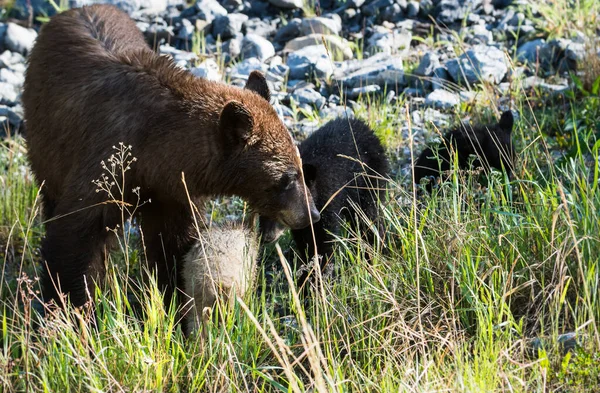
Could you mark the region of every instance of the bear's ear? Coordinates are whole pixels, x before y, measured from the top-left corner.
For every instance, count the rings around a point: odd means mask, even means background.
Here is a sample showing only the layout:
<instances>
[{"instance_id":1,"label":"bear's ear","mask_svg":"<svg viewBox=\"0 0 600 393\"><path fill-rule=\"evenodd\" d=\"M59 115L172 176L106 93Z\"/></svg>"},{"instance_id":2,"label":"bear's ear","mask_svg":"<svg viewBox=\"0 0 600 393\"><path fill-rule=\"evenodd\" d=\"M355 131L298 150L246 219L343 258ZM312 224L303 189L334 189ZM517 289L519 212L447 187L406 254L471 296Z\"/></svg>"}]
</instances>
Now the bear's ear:
<instances>
[{"instance_id":1,"label":"bear's ear","mask_svg":"<svg viewBox=\"0 0 600 393\"><path fill-rule=\"evenodd\" d=\"M261 72L255 70L251 72L246 83L245 88L254 92L258 94L266 100L270 102L271 94L267 82L264 76Z\"/></svg>"},{"instance_id":2,"label":"bear's ear","mask_svg":"<svg viewBox=\"0 0 600 393\"><path fill-rule=\"evenodd\" d=\"M511 110L510 110L503 112L499 121L499 126L502 130L506 131L510 134L512 131L514 123L514 119L513 114Z\"/></svg>"},{"instance_id":3,"label":"bear's ear","mask_svg":"<svg viewBox=\"0 0 600 393\"><path fill-rule=\"evenodd\" d=\"M308 187L311 188L316 179L317 171L315 166L310 164L304 164L303 167L303 173L305 182Z\"/></svg>"},{"instance_id":4,"label":"bear's ear","mask_svg":"<svg viewBox=\"0 0 600 393\"><path fill-rule=\"evenodd\" d=\"M240 103L236 101L229 101L224 107L220 115L219 125L221 134L222 135L227 146L232 147L249 144L252 136L253 124L253 118L249 111Z\"/></svg>"}]
</instances>

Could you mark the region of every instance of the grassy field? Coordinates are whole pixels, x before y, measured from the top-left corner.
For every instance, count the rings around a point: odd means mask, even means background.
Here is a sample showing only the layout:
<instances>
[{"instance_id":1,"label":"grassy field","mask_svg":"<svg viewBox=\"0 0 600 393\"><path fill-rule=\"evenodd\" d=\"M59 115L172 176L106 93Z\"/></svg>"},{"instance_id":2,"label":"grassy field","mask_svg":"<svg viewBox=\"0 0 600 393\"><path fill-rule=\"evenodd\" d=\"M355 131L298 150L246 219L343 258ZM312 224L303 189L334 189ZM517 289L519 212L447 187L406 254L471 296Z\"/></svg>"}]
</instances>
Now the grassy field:
<instances>
[{"instance_id":1,"label":"grassy field","mask_svg":"<svg viewBox=\"0 0 600 393\"><path fill-rule=\"evenodd\" d=\"M94 295L97 304L91 313L76 309L39 319L39 244L44 232L37 187L26 162L26 143L17 135L0 141L0 391L63 392L272 392L523 391L600 392L600 166L600 99L598 95L600 68L589 66L586 74L573 78L574 91L557 97L541 90L523 90L521 80L511 81L512 106L520 114L513 133L518 155L514 181L509 181L500 172L490 175L485 188L458 170L433 196L418 200L407 167L423 146L413 146L409 117L424 110L410 105L401 97L393 106L366 99L356 114L369 122L386 146L395 169L387 202L382 205L386 228L383 252L349 234L339 240L336 258L340 265L336 280L323 280L307 302L300 302L286 261L274 247L268 249L253 294L237 302L233 311L219 314L207 328L205 341L198 335L184 339L175 312L165 313L156 286L141 284L139 240L135 231L120 235L120 246L107 262L109 269L106 287ZM455 119L470 115L473 123L495 120L499 97L492 88L478 88L484 98L458 108ZM575 350L565 354L560 335L576 332ZM561 19L548 15L550 33L567 28ZM214 219L221 220L226 212L215 204ZM290 245L288 237L279 242L284 252ZM95 313L98 329L88 325ZM408 127L408 138L398 131Z\"/></svg>"},{"instance_id":2,"label":"grassy field","mask_svg":"<svg viewBox=\"0 0 600 393\"><path fill-rule=\"evenodd\" d=\"M600 277L598 261L600 242L598 171L600 102L597 97L578 95L553 102L533 91L517 102L521 115L514 132L519 154L516 180L507 183L500 173L493 174L486 189L457 172L438 192L417 206L408 177L399 175L390 190L390 201L384 205L387 250L384 255L350 236L340 240L337 258L343 264L337 280L323 283L309 303L300 304L280 262L260 273L256 291L222 318L225 323L210 325L205 343L199 337L183 338L174 314L166 315L155 287L140 288L139 274L123 272L140 270L135 240L123 234L121 251L111 255L108 285L97 297L98 330L91 329L83 322L90 316L79 312L52 315L34 329L39 245L43 231L35 182L27 168L25 143L19 136L3 140L0 152L0 257L3 261L0 312L0 383L3 391L126 391L365 391L599 391L600 367ZM388 146L391 155L412 142L394 138L394 129L405 123L402 103L392 108L371 103L371 123ZM564 332L577 332L577 350L564 357L556 339ZM482 121L494 115L479 109Z\"/></svg>"}]
</instances>

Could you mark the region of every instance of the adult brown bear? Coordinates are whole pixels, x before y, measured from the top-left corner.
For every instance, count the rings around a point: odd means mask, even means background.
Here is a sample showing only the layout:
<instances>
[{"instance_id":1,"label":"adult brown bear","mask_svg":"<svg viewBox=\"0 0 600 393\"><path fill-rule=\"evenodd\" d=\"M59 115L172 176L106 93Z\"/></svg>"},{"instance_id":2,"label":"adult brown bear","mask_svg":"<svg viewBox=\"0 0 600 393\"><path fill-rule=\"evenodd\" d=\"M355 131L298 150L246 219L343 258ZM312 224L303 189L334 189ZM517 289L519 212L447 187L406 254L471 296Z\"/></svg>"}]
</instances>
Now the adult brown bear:
<instances>
[{"instance_id":1,"label":"adult brown bear","mask_svg":"<svg viewBox=\"0 0 600 393\"><path fill-rule=\"evenodd\" d=\"M132 146L136 161L123 179L118 173L113 191L126 203L136 204L139 196L131 190L138 187L141 201L151 201L138 209L148 259L168 302L177 284L176 268L193 243L192 214L182 179L183 171L192 201L199 203L210 195L237 195L245 199L257 212L295 228L303 228L320 219L301 176L301 159L290 135L268 102L270 93L264 78L259 72L251 74L244 90L197 78L176 66L172 60L155 54L146 44L140 31L128 16L112 6L95 5L67 11L54 17L43 27L30 56L23 95L30 163L39 183L44 182L41 190L47 222L42 251L45 268L42 280L44 300L58 299L58 292L69 293L72 305L81 306L105 273L105 256L115 235L106 228L115 228L121 221L119 206L106 202L106 194L96 192L92 181L102 176L101 161L113 154L113 146L120 142Z\"/></svg>"}]
</instances>

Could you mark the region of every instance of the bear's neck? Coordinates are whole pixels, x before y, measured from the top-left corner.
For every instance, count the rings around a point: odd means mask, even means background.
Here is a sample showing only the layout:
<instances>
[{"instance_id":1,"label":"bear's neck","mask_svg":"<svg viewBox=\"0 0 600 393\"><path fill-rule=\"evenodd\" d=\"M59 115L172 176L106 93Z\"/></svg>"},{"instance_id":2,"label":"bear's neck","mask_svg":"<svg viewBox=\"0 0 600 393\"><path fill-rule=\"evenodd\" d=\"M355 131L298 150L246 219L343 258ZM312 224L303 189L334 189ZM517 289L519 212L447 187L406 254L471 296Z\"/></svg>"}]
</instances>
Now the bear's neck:
<instances>
[{"instance_id":1,"label":"bear's neck","mask_svg":"<svg viewBox=\"0 0 600 393\"><path fill-rule=\"evenodd\" d=\"M158 82L151 91L146 91L143 96L153 96L151 107L147 108L146 128L154 132L145 135L144 145L152 147L146 150L154 155L145 157L146 161L153 164L147 175L148 182L159 187L168 187L178 190L177 194L186 194L182 177L183 172L187 190L192 198L213 195L230 195L235 186L236 176L232 176L223 147L219 124L222 109L228 101L235 100L241 102L247 101L247 92L241 89L195 77L189 72L177 67L170 59L146 54L141 54L127 59L131 66L139 67L142 73ZM160 156L156 157L155 151L164 152ZM138 107L143 104L139 101Z\"/></svg>"}]
</instances>

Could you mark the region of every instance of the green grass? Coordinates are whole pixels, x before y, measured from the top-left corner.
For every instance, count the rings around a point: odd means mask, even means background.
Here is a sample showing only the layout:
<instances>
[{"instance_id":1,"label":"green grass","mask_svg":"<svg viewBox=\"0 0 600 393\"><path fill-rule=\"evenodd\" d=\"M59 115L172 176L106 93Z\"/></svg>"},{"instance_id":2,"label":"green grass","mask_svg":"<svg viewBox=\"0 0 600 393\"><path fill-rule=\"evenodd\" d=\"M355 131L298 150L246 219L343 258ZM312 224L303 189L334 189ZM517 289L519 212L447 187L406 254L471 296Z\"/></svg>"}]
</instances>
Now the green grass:
<instances>
[{"instance_id":1,"label":"green grass","mask_svg":"<svg viewBox=\"0 0 600 393\"><path fill-rule=\"evenodd\" d=\"M488 177L486 189L458 170L430 197L417 201L411 180L399 170L394 174L388 200L383 206L386 250L376 250L350 233L340 239L335 257L339 264L336 280L324 280L305 304L299 301L285 260L271 247L251 294L235 303L232 310L218 309L202 340L200 334L184 339L175 311L165 312L156 285L140 281L142 253L137 235L120 235L119 249L110 255L106 286L94 294L96 307L91 310L52 311L44 320L37 317L39 246L43 231L37 187L26 162L26 143L19 136L0 141L0 392L66 392L267 392L528 391L600 392L600 220L599 160L600 152L600 100L590 87L599 75L584 75L591 83L562 98L550 97L542 91L523 91L520 80L511 80L509 96L520 116L513 133L519 157L514 180L509 182L498 172ZM367 121L383 142L396 170L423 149L414 142L409 120L415 110L401 95L393 106L380 99L362 98L356 114ZM491 86L470 86L479 93L477 101L459 106L450 123L468 115L475 122L493 122L502 99ZM549 28L548 35L564 35L568 21L584 17L595 3L582 2L563 20L554 16L560 9L539 11L558 27ZM240 199L222 198L212 203L212 220L221 221L245 208ZM576 331L579 345L575 351L564 356L557 341L561 334ZM427 140L443 131L426 122ZM296 110L296 116L320 121L316 113ZM540 337L546 345L537 352L530 342ZM200 35L194 42L196 52L203 53ZM280 243L285 252L290 242L288 235ZM94 318L97 329L86 322Z\"/></svg>"},{"instance_id":2,"label":"green grass","mask_svg":"<svg viewBox=\"0 0 600 393\"><path fill-rule=\"evenodd\" d=\"M546 99L533 93L516 97L521 114L514 133L520 157L515 179L509 186L499 173L492 175L485 190L459 172L421 205L416 205L409 180L399 175L390 190L390 201L384 205L387 250L383 254L350 236L340 241L336 259L342 263L337 280L325 281L308 304L299 304L279 261L274 270L261 268L254 292L208 327L207 339L182 337L175 313L165 314L156 286L140 284L138 250L123 246L111 256L106 288L96 294L97 330L84 323L90 312L55 313L39 323L33 305L39 295L36 274L41 227L37 190L24 160L25 144L19 137L3 142L0 149L0 244L4 261L0 308L0 385L3 391L157 391L180 392L207 391L337 391L341 392L428 391L598 391L600 336L600 277L598 259L600 252L600 191L598 185L598 101L575 95L569 103L571 110L537 109L536 102ZM391 153L411 144L393 132L405 120L404 105L391 106L368 101L370 111L359 112L385 141ZM575 353L563 358L556 343L558 335L576 330L581 344ZM532 353L529 340L539 336L551 344L539 353ZM474 118L489 122L493 114L481 107L471 108ZM557 135L570 135L568 145L562 145ZM563 153L560 159L553 158L552 151ZM413 146L415 156L422 147Z\"/></svg>"}]
</instances>

